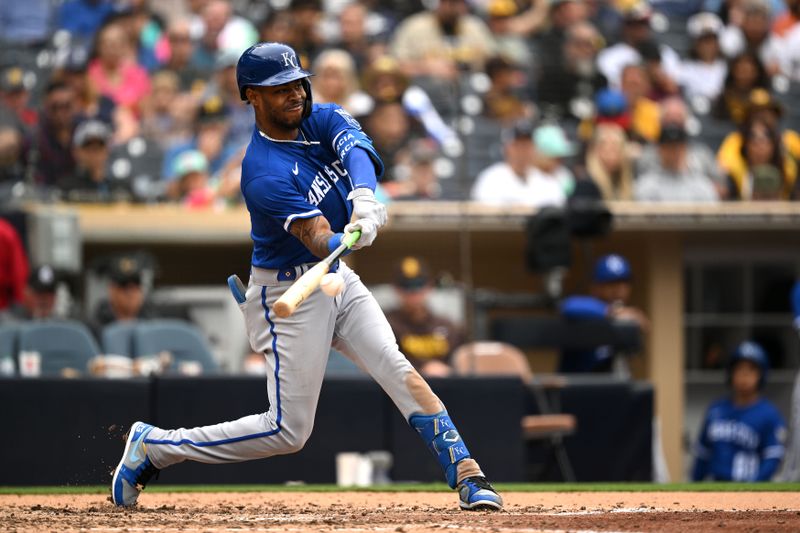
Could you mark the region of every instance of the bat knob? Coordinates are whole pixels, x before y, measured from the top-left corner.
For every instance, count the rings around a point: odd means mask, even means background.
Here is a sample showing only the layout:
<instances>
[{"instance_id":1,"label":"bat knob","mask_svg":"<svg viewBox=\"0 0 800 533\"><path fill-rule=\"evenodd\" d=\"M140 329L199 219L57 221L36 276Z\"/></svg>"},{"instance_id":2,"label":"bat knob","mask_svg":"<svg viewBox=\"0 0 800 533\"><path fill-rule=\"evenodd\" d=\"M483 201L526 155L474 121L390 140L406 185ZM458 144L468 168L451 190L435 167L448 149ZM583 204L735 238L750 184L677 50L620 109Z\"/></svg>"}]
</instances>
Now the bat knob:
<instances>
[{"instance_id":1,"label":"bat knob","mask_svg":"<svg viewBox=\"0 0 800 533\"><path fill-rule=\"evenodd\" d=\"M291 315L292 311L290 307L286 302L279 301L274 304L273 309L276 315L281 318L285 318Z\"/></svg>"}]
</instances>

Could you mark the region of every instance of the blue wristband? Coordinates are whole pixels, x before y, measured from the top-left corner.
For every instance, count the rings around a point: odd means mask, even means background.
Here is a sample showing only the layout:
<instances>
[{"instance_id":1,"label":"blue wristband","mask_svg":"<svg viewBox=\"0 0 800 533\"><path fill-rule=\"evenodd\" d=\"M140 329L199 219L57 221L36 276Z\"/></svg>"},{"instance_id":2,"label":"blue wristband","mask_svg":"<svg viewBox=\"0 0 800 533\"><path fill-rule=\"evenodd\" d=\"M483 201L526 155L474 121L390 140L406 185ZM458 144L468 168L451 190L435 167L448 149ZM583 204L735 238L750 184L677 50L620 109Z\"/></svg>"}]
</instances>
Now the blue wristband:
<instances>
[{"instance_id":1,"label":"blue wristband","mask_svg":"<svg viewBox=\"0 0 800 533\"><path fill-rule=\"evenodd\" d=\"M344 238L344 233L334 233L329 239L327 245L329 254L334 252L342 243L342 239ZM352 249L348 249L341 255L346 255L351 253Z\"/></svg>"}]
</instances>

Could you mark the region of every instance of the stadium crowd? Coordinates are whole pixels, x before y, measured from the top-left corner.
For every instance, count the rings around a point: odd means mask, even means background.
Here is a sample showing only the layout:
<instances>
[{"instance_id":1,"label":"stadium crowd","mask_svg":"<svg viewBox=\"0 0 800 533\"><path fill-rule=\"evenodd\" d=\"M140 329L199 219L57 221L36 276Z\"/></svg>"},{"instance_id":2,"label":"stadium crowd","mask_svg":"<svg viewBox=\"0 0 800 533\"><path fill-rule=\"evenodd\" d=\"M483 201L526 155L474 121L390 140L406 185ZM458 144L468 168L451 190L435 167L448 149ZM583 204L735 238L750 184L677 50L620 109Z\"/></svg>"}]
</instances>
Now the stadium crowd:
<instances>
[{"instance_id":1,"label":"stadium crowd","mask_svg":"<svg viewBox=\"0 0 800 533\"><path fill-rule=\"evenodd\" d=\"M180 202L193 209L239 203L239 164L252 129L252 113L239 96L234 73L239 53L257 41L285 41L300 52L302 63L316 74L312 81L315 102L337 102L359 119L388 164L381 189L385 200L471 199L494 203L563 204L579 180L593 180L605 199L651 201L792 200L798 197L797 160L800 155L800 106L789 104L800 96L800 0L688 0L683 2L626 0L439 0L428 1L242 0L33 0L3 3L0 12L0 197L4 203L21 197L87 202Z\"/></svg>"}]
</instances>

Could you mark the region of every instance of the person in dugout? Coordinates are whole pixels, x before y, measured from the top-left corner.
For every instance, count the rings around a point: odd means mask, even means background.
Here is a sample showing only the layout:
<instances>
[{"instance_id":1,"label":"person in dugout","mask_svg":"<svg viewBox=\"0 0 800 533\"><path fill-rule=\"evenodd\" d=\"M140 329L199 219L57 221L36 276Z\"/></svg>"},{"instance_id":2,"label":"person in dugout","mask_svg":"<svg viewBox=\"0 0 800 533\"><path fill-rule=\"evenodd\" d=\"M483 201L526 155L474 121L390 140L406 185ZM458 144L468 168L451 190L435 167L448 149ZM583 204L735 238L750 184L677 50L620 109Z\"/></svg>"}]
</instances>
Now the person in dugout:
<instances>
[{"instance_id":1,"label":"person in dugout","mask_svg":"<svg viewBox=\"0 0 800 533\"><path fill-rule=\"evenodd\" d=\"M705 416L695 450L695 460L691 476L692 480L737 481L753 482L770 481L778 469L785 453L786 425L778 409L761 394L767 379L769 365L766 353L760 345L750 340L737 345L729 361L728 372L729 395L712 403Z\"/></svg>"}]
</instances>

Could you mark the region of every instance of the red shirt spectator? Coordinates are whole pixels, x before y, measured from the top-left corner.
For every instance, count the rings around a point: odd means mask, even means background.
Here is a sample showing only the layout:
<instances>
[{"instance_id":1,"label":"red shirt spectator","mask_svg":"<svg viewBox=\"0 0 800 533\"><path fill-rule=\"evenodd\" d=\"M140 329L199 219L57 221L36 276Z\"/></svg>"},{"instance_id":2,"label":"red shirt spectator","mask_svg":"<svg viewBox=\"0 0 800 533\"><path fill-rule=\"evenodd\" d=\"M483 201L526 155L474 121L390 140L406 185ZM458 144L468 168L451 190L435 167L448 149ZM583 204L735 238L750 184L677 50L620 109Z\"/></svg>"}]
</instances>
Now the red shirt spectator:
<instances>
[{"instance_id":1,"label":"red shirt spectator","mask_svg":"<svg viewBox=\"0 0 800 533\"><path fill-rule=\"evenodd\" d=\"M127 35L119 23L111 23L101 29L97 41L96 59L90 62L88 70L88 77L97 92L110 98L118 105L137 109L139 101L150 93L150 82L147 71L135 62L131 44Z\"/></svg>"},{"instance_id":2,"label":"red shirt spectator","mask_svg":"<svg viewBox=\"0 0 800 533\"><path fill-rule=\"evenodd\" d=\"M27 258L17 231L6 221L0 218L0 310L7 309L14 303L22 303L29 270Z\"/></svg>"}]
</instances>

